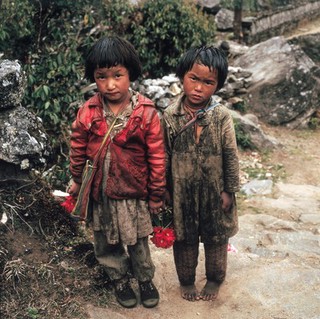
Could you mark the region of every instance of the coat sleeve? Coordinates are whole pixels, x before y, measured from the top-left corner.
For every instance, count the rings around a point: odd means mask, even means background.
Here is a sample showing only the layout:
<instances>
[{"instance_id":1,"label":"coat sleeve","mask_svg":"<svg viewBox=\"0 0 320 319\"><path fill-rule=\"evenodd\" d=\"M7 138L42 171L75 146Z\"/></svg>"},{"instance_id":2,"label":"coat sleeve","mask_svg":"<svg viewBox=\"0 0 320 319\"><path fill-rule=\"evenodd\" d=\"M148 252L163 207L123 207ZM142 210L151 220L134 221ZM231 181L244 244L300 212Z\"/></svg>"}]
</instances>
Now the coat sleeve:
<instances>
[{"instance_id":1,"label":"coat sleeve","mask_svg":"<svg viewBox=\"0 0 320 319\"><path fill-rule=\"evenodd\" d=\"M164 200L166 179L165 181L165 151L163 131L160 123L160 119L157 111L153 107L149 125L146 134L147 159L149 170L148 189L149 195L149 199L155 201L159 201Z\"/></svg>"},{"instance_id":2,"label":"coat sleeve","mask_svg":"<svg viewBox=\"0 0 320 319\"><path fill-rule=\"evenodd\" d=\"M85 127L80 121L81 113L84 109L82 107L78 112L76 120L72 124L71 128L70 149L70 172L74 181L78 183L82 183L82 173L87 159L86 152L88 141L89 132Z\"/></svg>"},{"instance_id":3,"label":"coat sleeve","mask_svg":"<svg viewBox=\"0 0 320 319\"><path fill-rule=\"evenodd\" d=\"M239 191L240 186L239 177L239 162L237 145L236 140L235 131L232 117L229 111L226 111L225 115L222 121L222 131L223 161L224 183L224 189L226 192L233 193Z\"/></svg>"},{"instance_id":4,"label":"coat sleeve","mask_svg":"<svg viewBox=\"0 0 320 319\"><path fill-rule=\"evenodd\" d=\"M165 112L161 120L161 123L164 134L165 151L166 175L166 188L169 192L170 196L172 196L172 184L171 179L172 181L171 172L171 161L172 151L173 135L171 127L168 120L167 115Z\"/></svg>"}]
</instances>

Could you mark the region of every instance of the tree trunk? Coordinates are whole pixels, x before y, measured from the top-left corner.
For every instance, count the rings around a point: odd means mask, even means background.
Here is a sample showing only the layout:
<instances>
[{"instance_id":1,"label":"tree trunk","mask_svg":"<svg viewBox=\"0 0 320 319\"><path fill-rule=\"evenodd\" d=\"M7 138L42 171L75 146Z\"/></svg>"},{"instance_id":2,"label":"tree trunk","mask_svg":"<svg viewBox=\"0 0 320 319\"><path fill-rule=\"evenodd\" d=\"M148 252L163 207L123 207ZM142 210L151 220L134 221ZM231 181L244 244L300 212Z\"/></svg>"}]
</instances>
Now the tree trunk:
<instances>
[{"instance_id":1,"label":"tree trunk","mask_svg":"<svg viewBox=\"0 0 320 319\"><path fill-rule=\"evenodd\" d=\"M242 26L242 8L243 0L234 0L234 20L233 24L234 32L234 36L235 40L239 43L242 43L243 39Z\"/></svg>"}]
</instances>

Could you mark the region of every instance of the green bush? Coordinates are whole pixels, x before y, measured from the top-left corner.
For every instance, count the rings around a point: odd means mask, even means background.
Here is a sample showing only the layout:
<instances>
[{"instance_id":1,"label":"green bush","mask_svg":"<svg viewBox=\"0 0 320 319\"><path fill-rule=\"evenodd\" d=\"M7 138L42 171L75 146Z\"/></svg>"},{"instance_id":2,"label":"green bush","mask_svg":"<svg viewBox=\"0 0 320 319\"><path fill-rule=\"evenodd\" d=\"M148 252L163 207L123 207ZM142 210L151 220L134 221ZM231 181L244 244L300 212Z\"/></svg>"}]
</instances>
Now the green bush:
<instances>
[{"instance_id":1,"label":"green bush","mask_svg":"<svg viewBox=\"0 0 320 319\"><path fill-rule=\"evenodd\" d=\"M22 104L30 109L42 119L46 130L49 135L53 150L52 161L58 168L59 173L58 180L67 182L68 178L67 168L68 164L68 144L70 123L74 120L79 102L82 100L80 85L83 75L83 52L92 44L95 39L87 34L95 25L96 21L93 15L89 0L83 0L79 3L70 0L44 1L34 1L22 0L13 2L6 12L1 11L0 30L0 51L4 54L3 58L13 60L17 59L21 62L27 77L27 86Z\"/></svg>"},{"instance_id":2,"label":"green bush","mask_svg":"<svg viewBox=\"0 0 320 319\"><path fill-rule=\"evenodd\" d=\"M235 133L238 146L241 149L253 149L255 148L254 145L253 145L249 134L245 132L244 131L240 124L238 120L235 119L234 121Z\"/></svg>"},{"instance_id":3,"label":"green bush","mask_svg":"<svg viewBox=\"0 0 320 319\"><path fill-rule=\"evenodd\" d=\"M36 32L35 29L35 25L33 21L34 12L35 10L33 5L28 3L30 2L25 0L23 1L9 1L2 3L0 1L0 53L4 53L4 57L9 59L12 57L19 60L24 63L26 59L28 49L34 45Z\"/></svg>"},{"instance_id":4,"label":"green bush","mask_svg":"<svg viewBox=\"0 0 320 319\"><path fill-rule=\"evenodd\" d=\"M128 38L137 49L138 51L147 77L161 77L173 71L181 54L192 46L213 42L215 30L215 26L213 18L203 13L201 9L196 6L194 1L184 0L155 0L153 1L145 1L140 10L140 15L136 14L128 30Z\"/></svg>"},{"instance_id":5,"label":"green bush","mask_svg":"<svg viewBox=\"0 0 320 319\"><path fill-rule=\"evenodd\" d=\"M103 0L103 5L102 9L100 13L104 23L110 33L116 34L123 37L126 37L126 33L129 32L128 29L132 21L136 19L136 16L139 16L139 11L138 7L134 5L128 0Z\"/></svg>"}]
</instances>

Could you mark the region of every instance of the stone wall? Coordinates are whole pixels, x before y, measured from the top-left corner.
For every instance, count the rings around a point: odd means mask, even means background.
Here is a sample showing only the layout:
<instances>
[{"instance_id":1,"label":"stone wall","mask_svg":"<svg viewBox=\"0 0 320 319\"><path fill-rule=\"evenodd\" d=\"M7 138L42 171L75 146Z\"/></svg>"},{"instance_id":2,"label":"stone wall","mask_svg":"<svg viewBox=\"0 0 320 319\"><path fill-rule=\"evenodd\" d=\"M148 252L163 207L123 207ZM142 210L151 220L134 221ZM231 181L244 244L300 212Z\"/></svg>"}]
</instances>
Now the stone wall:
<instances>
[{"instance_id":1,"label":"stone wall","mask_svg":"<svg viewBox=\"0 0 320 319\"><path fill-rule=\"evenodd\" d=\"M261 42L278 35L280 35L293 29L297 27L303 20L309 21L316 18L320 17L320 1L314 1L316 2L308 3L304 4L297 7L290 6L283 10L275 13L269 13L265 15L258 18L247 18L243 20L243 26L246 30L246 36L245 41L249 44L253 44Z\"/></svg>"}]
</instances>

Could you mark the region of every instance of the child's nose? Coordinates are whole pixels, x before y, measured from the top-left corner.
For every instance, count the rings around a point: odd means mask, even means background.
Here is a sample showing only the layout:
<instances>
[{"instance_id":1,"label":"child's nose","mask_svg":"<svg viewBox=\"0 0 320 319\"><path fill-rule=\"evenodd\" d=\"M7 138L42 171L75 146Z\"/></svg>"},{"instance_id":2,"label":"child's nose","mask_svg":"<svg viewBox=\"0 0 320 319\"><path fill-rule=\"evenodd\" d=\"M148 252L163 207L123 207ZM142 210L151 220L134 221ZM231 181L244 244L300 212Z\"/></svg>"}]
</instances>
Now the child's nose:
<instances>
[{"instance_id":1,"label":"child's nose","mask_svg":"<svg viewBox=\"0 0 320 319\"><path fill-rule=\"evenodd\" d=\"M110 80L106 81L106 86L107 90L113 90L115 87L115 81L112 79L108 79Z\"/></svg>"},{"instance_id":2,"label":"child's nose","mask_svg":"<svg viewBox=\"0 0 320 319\"><path fill-rule=\"evenodd\" d=\"M198 81L195 86L195 89L198 91L202 91L202 83L199 81Z\"/></svg>"}]
</instances>

